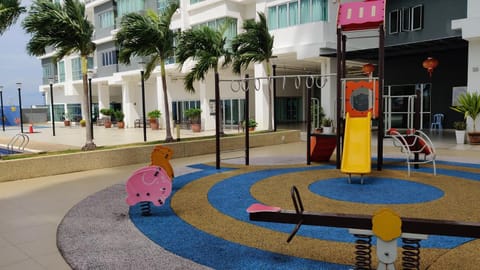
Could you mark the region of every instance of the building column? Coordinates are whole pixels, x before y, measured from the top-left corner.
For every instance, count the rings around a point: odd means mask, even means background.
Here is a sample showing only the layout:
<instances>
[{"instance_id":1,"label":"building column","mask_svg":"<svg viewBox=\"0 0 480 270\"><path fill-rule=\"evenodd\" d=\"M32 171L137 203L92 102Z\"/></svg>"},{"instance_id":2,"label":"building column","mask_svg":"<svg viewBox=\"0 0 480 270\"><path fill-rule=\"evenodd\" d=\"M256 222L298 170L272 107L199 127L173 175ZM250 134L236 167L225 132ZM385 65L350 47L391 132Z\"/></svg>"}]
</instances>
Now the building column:
<instances>
[{"instance_id":1,"label":"building column","mask_svg":"<svg viewBox=\"0 0 480 270\"><path fill-rule=\"evenodd\" d=\"M134 123L135 119L138 119L141 112L141 93L138 89L138 82L134 81L126 81L128 82L122 85L122 108L125 115L124 121L127 128L134 127Z\"/></svg>"},{"instance_id":2,"label":"building column","mask_svg":"<svg viewBox=\"0 0 480 270\"><path fill-rule=\"evenodd\" d=\"M324 111L326 117L333 119L336 119L336 107L337 103L336 98L336 76L326 76L322 78L322 84L326 78L327 80L325 86L321 90L321 105ZM326 75L336 73L336 58L329 58L321 63L321 74Z\"/></svg>"},{"instance_id":3,"label":"building column","mask_svg":"<svg viewBox=\"0 0 480 270\"><path fill-rule=\"evenodd\" d=\"M214 130L215 128L215 117L211 117L210 113L211 109L209 105L209 97L207 89L208 89L207 85L211 85L211 89L214 89L214 83L212 79L209 79L205 78L205 80L199 82L198 90L199 92L200 105L202 110L201 117L201 122L202 130ZM211 91L210 95L214 95L214 91ZM212 77L209 75L213 75L213 71L212 73L208 75L208 77ZM214 97L211 99L214 100Z\"/></svg>"},{"instance_id":4,"label":"building column","mask_svg":"<svg viewBox=\"0 0 480 270\"><path fill-rule=\"evenodd\" d=\"M258 124L258 129L267 130L268 128L269 114L268 116L269 108L269 100L270 96L268 90L268 80L262 79L260 80L253 80L249 82L249 87L252 94L254 91L255 99L255 119ZM266 71L263 64L254 64L254 77L266 77Z\"/></svg>"},{"instance_id":5,"label":"building column","mask_svg":"<svg viewBox=\"0 0 480 270\"><path fill-rule=\"evenodd\" d=\"M103 109L104 108L109 108L110 104L109 87L108 85L99 84L98 89L98 102L99 110Z\"/></svg>"}]
</instances>

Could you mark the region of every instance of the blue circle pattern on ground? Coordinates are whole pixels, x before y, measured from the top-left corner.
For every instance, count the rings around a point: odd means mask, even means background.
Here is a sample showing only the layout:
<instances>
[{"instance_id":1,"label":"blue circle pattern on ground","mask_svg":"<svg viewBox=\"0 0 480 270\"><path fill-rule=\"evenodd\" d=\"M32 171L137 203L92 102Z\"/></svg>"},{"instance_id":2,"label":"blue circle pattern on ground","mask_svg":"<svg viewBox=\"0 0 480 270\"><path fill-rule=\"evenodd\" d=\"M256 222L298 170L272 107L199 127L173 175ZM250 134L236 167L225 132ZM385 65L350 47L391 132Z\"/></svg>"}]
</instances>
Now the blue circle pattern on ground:
<instances>
[{"instance_id":1,"label":"blue circle pattern on ground","mask_svg":"<svg viewBox=\"0 0 480 270\"><path fill-rule=\"evenodd\" d=\"M153 241L167 250L201 264L215 268L236 269L351 269L351 266L322 262L278 254L230 242L202 231L185 222L177 216L171 208L168 200L164 207L152 207L153 216L146 218L141 216L139 205L130 208L130 217L139 230ZM251 204L257 202L250 194L250 189L253 184L266 178L281 174L310 170L334 169L334 166L325 165L300 168L270 169L257 171L228 178L214 185L208 192L208 199L212 206L224 214L245 222L275 230L288 233L293 229L294 224L283 224L249 221L248 215L245 210ZM348 242L353 242L354 238L349 234L347 229L310 226L303 226L297 234L305 236L333 241ZM231 170L226 168L217 171L214 167L203 165L194 165L200 171L181 176L175 178L173 196L176 190L191 182L206 176ZM422 241L422 247L431 248L452 248L471 240L470 238L435 236L431 236L426 240ZM447 175L454 174L452 170L440 170ZM308 210L308 202L304 202L304 206ZM395 166L391 169L403 169ZM204 247L208 242L208 248ZM462 173L463 177L468 176ZM475 174L468 174L469 177Z\"/></svg>"},{"instance_id":2,"label":"blue circle pattern on ground","mask_svg":"<svg viewBox=\"0 0 480 270\"><path fill-rule=\"evenodd\" d=\"M334 178L326 180L316 181L309 186L309 190L314 193L324 197L336 200L368 204L402 204L423 203L435 200L443 197L444 192L436 187L420 183L392 178L369 177L365 180L363 185L353 184L349 184L345 178ZM352 183L359 181L352 178Z\"/></svg>"}]
</instances>

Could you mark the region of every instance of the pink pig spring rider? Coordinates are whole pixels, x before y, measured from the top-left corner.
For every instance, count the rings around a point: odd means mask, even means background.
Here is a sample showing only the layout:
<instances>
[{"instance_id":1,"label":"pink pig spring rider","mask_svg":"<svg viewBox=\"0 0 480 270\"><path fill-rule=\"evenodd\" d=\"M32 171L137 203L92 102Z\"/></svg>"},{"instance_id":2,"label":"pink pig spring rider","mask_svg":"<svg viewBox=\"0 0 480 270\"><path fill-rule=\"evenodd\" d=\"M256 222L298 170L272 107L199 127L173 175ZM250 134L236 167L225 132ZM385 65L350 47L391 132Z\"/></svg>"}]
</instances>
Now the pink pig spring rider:
<instances>
[{"instance_id":1,"label":"pink pig spring rider","mask_svg":"<svg viewBox=\"0 0 480 270\"><path fill-rule=\"evenodd\" d=\"M148 216L151 214L150 207L150 202L156 206L162 206L170 195L172 190L172 181L164 169L157 166L148 166L141 168L134 172L127 181L126 186L127 195L126 201L129 206L132 206L138 203L141 203L141 211L143 216Z\"/></svg>"}]
</instances>

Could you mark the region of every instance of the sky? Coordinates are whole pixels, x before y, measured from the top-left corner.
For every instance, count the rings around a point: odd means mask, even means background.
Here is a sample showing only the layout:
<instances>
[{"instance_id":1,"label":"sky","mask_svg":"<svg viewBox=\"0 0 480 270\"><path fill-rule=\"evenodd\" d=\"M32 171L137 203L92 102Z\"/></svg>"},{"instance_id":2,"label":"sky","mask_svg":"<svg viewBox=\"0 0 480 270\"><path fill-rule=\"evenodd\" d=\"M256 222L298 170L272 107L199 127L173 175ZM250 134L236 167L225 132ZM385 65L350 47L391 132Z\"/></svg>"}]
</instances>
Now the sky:
<instances>
[{"instance_id":1,"label":"sky","mask_svg":"<svg viewBox=\"0 0 480 270\"><path fill-rule=\"evenodd\" d=\"M3 86L3 96L4 106L11 105L19 105L17 81L22 83L21 90L22 108L29 108L33 105L44 105L45 102L41 92L38 91L42 81L42 69L40 60L33 56L30 56L26 51L26 44L30 39L30 35L26 34L21 26L21 22L25 16L24 13L17 21L17 23L9 28L4 34L0 36L0 86ZM22 5L26 6L30 5L31 1L22 1Z\"/></svg>"}]
</instances>

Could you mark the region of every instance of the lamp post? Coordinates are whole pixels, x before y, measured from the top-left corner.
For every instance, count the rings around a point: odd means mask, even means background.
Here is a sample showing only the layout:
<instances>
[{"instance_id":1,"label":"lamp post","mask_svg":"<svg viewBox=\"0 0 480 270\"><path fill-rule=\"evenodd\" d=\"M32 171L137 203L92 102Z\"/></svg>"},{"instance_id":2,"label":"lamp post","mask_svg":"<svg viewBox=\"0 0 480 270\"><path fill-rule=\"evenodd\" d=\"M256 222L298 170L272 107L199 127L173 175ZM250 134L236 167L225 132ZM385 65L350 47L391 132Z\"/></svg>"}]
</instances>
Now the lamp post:
<instances>
[{"instance_id":1,"label":"lamp post","mask_svg":"<svg viewBox=\"0 0 480 270\"><path fill-rule=\"evenodd\" d=\"M87 113L90 118L90 128L92 136L92 140L94 138L93 125L93 104L92 87L92 83L91 83L93 75L94 75L96 71L94 70L88 70L87 75L88 73L88 85L89 89L88 98L89 108Z\"/></svg>"},{"instance_id":2,"label":"lamp post","mask_svg":"<svg viewBox=\"0 0 480 270\"><path fill-rule=\"evenodd\" d=\"M20 115L20 123L21 133L24 133L23 128L23 119L21 96L21 89L22 83L19 82L17 83L16 84L18 88L19 105Z\"/></svg>"},{"instance_id":3,"label":"lamp post","mask_svg":"<svg viewBox=\"0 0 480 270\"><path fill-rule=\"evenodd\" d=\"M52 129L52 133L54 137L55 135L55 122L54 107L53 90L53 88L54 78L49 78L50 94L50 99L51 113Z\"/></svg>"},{"instance_id":4,"label":"lamp post","mask_svg":"<svg viewBox=\"0 0 480 270\"><path fill-rule=\"evenodd\" d=\"M0 100L1 110L2 128L4 132L5 130L5 119L4 115L3 98L3 86L0 86Z\"/></svg>"},{"instance_id":5,"label":"lamp post","mask_svg":"<svg viewBox=\"0 0 480 270\"><path fill-rule=\"evenodd\" d=\"M148 141L147 140L146 131L146 118L145 93L144 75L144 71L142 68L140 72L141 76L141 81L142 99L142 107L143 125L143 132L144 142Z\"/></svg>"}]
</instances>

